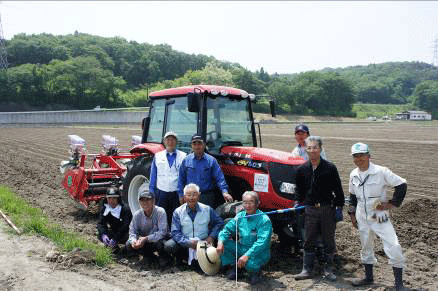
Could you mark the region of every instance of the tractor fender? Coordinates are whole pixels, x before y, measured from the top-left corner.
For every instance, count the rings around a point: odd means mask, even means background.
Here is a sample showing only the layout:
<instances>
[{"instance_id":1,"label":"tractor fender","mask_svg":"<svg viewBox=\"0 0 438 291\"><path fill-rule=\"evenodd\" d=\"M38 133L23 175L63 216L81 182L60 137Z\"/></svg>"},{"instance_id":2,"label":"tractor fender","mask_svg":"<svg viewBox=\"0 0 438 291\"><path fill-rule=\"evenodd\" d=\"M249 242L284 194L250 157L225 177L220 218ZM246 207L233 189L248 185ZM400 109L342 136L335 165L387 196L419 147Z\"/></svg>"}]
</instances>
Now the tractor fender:
<instances>
[{"instance_id":1,"label":"tractor fender","mask_svg":"<svg viewBox=\"0 0 438 291\"><path fill-rule=\"evenodd\" d=\"M141 208L138 199L138 191L140 186L145 183L149 184L151 163L153 159L153 155L144 155L130 161L127 169L126 174L123 179L122 194L122 199L125 205L129 206L130 209L133 214L139 209Z\"/></svg>"},{"instance_id":2,"label":"tractor fender","mask_svg":"<svg viewBox=\"0 0 438 291\"><path fill-rule=\"evenodd\" d=\"M153 155L160 151L164 150L165 148L163 144L155 143L142 143L144 144L139 144L133 147L130 151L131 154L138 153L144 154L145 153Z\"/></svg>"}]
</instances>

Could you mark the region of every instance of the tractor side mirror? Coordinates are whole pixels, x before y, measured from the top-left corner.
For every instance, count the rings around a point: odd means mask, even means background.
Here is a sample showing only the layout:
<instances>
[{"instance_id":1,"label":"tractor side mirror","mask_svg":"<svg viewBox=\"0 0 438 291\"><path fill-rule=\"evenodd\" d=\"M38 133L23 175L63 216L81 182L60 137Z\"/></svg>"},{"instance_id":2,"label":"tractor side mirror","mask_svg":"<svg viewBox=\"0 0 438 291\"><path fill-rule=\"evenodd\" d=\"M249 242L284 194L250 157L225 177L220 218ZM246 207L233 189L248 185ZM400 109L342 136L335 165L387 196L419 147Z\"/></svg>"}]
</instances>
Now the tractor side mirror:
<instances>
[{"instance_id":1,"label":"tractor side mirror","mask_svg":"<svg viewBox=\"0 0 438 291\"><path fill-rule=\"evenodd\" d=\"M188 111L191 112L198 112L200 111L200 107L199 103L200 99L200 95L197 93L195 93L189 92L187 96L188 107Z\"/></svg>"},{"instance_id":2,"label":"tractor side mirror","mask_svg":"<svg viewBox=\"0 0 438 291\"><path fill-rule=\"evenodd\" d=\"M272 117L276 117L275 108L275 100L269 100L270 109Z\"/></svg>"}]
</instances>

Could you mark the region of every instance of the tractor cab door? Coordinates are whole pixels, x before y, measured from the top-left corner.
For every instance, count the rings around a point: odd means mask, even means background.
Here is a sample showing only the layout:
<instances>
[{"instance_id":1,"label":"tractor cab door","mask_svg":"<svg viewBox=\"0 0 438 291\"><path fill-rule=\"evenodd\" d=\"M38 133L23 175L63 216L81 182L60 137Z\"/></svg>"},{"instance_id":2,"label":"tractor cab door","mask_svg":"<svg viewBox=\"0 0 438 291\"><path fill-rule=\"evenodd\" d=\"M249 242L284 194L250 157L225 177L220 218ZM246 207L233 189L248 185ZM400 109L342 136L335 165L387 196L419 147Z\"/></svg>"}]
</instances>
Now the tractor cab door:
<instances>
[{"instance_id":1,"label":"tractor cab door","mask_svg":"<svg viewBox=\"0 0 438 291\"><path fill-rule=\"evenodd\" d=\"M191 136L198 131L198 125L199 127L198 118L199 112L189 112L188 109L187 97L176 97L174 98L158 99L153 102L150 113L150 121L147 142L153 142L160 143L162 142L162 138L166 132L171 131L175 132L178 136L178 141L177 148L187 153L191 151Z\"/></svg>"}]
</instances>

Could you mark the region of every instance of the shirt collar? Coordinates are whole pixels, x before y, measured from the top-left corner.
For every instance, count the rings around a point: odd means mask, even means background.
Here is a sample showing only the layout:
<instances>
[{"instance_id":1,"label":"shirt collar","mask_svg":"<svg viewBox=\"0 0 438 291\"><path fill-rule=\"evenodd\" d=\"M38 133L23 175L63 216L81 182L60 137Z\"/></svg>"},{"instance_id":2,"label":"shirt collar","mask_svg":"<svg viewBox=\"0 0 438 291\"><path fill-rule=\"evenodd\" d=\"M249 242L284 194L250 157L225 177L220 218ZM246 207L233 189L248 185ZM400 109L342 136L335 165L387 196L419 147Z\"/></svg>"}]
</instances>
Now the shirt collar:
<instances>
[{"instance_id":1,"label":"shirt collar","mask_svg":"<svg viewBox=\"0 0 438 291\"><path fill-rule=\"evenodd\" d=\"M199 203L196 203L195 210L192 210L188 205L187 203L186 205L187 211L193 213L198 212L200 210Z\"/></svg>"}]
</instances>

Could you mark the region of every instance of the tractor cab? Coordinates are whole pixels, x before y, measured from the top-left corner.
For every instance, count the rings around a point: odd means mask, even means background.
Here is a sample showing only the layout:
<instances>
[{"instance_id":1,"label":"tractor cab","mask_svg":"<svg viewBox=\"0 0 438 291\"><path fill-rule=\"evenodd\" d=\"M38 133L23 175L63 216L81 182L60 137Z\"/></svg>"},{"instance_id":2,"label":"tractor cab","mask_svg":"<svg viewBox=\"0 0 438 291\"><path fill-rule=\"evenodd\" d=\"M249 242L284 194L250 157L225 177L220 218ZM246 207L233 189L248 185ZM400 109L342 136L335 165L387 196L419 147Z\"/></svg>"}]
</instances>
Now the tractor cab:
<instances>
[{"instance_id":1,"label":"tractor cab","mask_svg":"<svg viewBox=\"0 0 438 291\"><path fill-rule=\"evenodd\" d=\"M178 133L178 149L189 153L191 149L191 138L194 133L201 135L206 142L208 152L215 156L220 155L223 146L245 146L256 147L257 143L251 107L251 103L254 99L254 95L249 94L242 90L227 87L211 86L192 86L155 92L150 95L150 112L145 122L142 143L161 143L164 135L168 130Z\"/></svg>"}]
</instances>

